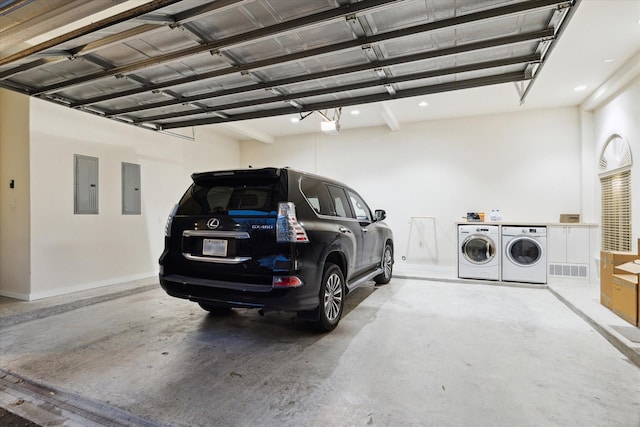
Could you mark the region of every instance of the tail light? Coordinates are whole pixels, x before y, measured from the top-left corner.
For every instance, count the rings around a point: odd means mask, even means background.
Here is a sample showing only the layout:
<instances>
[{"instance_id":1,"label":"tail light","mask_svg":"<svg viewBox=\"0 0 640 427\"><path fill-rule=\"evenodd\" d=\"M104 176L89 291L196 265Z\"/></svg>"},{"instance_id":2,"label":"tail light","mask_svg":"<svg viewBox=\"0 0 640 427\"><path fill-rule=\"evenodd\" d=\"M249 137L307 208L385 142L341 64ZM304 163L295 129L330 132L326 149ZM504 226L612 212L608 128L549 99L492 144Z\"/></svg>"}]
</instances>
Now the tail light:
<instances>
[{"instance_id":1,"label":"tail light","mask_svg":"<svg viewBox=\"0 0 640 427\"><path fill-rule=\"evenodd\" d=\"M293 202L280 202L278 209L278 215L276 225L277 242L301 242L299 243L309 242L308 236L301 224L297 222L295 211L295 206Z\"/></svg>"},{"instance_id":2,"label":"tail light","mask_svg":"<svg viewBox=\"0 0 640 427\"><path fill-rule=\"evenodd\" d=\"M178 208L178 204L176 204L173 208L167 219L167 221L165 227L165 236L170 238L171 234L171 228L173 219L176 213Z\"/></svg>"},{"instance_id":3,"label":"tail light","mask_svg":"<svg viewBox=\"0 0 640 427\"><path fill-rule=\"evenodd\" d=\"M303 285L302 281L299 277L295 276L275 276L273 279L273 287L286 288L290 288L299 287Z\"/></svg>"}]
</instances>

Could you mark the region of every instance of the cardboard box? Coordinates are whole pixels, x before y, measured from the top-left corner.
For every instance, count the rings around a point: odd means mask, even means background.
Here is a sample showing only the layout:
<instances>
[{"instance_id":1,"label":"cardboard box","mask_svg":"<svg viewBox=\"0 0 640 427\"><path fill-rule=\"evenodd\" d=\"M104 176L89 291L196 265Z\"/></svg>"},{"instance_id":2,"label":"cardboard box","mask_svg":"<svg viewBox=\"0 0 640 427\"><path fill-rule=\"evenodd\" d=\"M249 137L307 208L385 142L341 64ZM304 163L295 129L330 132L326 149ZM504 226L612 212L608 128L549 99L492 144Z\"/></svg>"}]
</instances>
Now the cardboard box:
<instances>
[{"instance_id":1,"label":"cardboard box","mask_svg":"<svg viewBox=\"0 0 640 427\"><path fill-rule=\"evenodd\" d=\"M467 215L467 222L484 222L484 212L468 212Z\"/></svg>"},{"instance_id":2,"label":"cardboard box","mask_svg":"<svg viewBox=\"0 0 640 427\"><path fill-rule=\"evenodd\" d=\"M580 221L580 214L560 214L560 223L579 223Z\"/></svg>"},{"instance_id":3,"label":"cardboard box","mask_svg":"<svg viewBox=\"0 0 640 427\"><path fill-rule=\"evenodd\" d=\"M622 271L636 275L636 282L637 286L636 291L637 295L636 308L637 306L636 325L640 326L640 263L638 259L634 261L628 263L616 266L616 271Z\"/></svg>"},{"instance_id":4,"label":"cardboard box","mask_svg":"<svg viewBox=\"0 0 640 427\"><path fill-rule=\"evenodd\" d=\"M638 325L638 275L614 274L613 279L612 306L612 310L620 317L635 326Z\"/></svg>"},{"instance_id":5,"label":"cardboard box","mask_svg":"<svg viewBox=\"0 0 640 427\"><path fill-rule=\"evenodd\" d=\"M625 273L629 273L635 275L640 274L640 260L635 260L622 264L614 266L614 274L620 272Z\"/></svg>"},{"instance_id":6,"label":"cardboard box","mask_svg":"<svg viewBox=\"0 0 640 427\"><path fill-rule=\"evenodd\" d=\"M615 267L638 259L638 255L633 253L616 251L601 251L600 258L600 279L601 295L600 300L601 304L610 309L612 308L613 276Z\"/></svg>"}]
</instances>

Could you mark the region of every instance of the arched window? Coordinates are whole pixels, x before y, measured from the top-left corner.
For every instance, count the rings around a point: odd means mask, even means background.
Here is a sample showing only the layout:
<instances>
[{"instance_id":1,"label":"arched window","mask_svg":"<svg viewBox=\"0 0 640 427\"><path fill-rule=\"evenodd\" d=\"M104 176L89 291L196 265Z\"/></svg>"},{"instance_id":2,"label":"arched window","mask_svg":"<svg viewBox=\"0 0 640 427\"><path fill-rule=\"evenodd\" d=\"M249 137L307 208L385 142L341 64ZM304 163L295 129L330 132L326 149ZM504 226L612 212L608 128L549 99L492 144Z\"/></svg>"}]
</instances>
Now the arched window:
<instances>
[{"instance_id":1,"label":"arched window","mask_svg":"<svg viewBox=\"0 0 640 427\"><path fill-rule=\"evenodd\" d=\"M630 148L628 142L619 135L614 134L607 140L600 157L601 207L602 207L601 218L602 233L601 246L602 250L613 251L631 251L631 172L632 160Z\"/></svg>"}]
</instances>

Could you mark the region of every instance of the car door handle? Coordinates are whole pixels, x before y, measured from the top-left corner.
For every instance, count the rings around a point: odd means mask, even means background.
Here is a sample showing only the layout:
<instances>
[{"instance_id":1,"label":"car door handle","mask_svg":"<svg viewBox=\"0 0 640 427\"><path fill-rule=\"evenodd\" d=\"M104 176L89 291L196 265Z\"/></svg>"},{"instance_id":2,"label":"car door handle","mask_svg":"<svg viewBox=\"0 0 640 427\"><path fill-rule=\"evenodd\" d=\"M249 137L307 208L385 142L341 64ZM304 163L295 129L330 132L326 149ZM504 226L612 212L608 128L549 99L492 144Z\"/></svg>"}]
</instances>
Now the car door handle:
<instances>
[{"instance_id":1,"label":"car door handle","mask_svg":"<svg viewBox=\"0 0 640 427\"><path fill-rule=\"evenodd\" d=\"M351 230L345 227L339 227L339 231L343 233L351 233Z\"/></svg>"}]
</instances>

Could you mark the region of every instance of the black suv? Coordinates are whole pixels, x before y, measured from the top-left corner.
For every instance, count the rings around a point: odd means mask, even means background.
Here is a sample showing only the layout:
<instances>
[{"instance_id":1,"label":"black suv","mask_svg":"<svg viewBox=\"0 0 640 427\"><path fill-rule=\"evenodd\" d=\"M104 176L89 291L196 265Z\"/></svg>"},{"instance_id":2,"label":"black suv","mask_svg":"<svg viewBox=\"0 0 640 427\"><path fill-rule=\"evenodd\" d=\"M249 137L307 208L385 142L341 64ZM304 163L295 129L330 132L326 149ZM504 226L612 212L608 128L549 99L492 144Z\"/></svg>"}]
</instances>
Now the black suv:
<instances>
[{"instance_id":1,"label":"black suv","mask_svg":"<svg viewBox=\"0 0 640 427\"><path fill-rule=\"evenodd\" d=\"M341 318L346 294L365 282L373 279L378 284L388 283L391 278L393 263L393 240L391 231L384 222L386 212L378 209L374 215L356 192L342 184L326 178L286 168L266 168L198 173L192 175L193 183L176 206L169 218L166 229L165 248L160 258L160 284L169 295L197 302L202 308L211 312L222 312L238 307L295 311L317 329L325 331L334 329Z\"/></svg>"}]
</instances>

